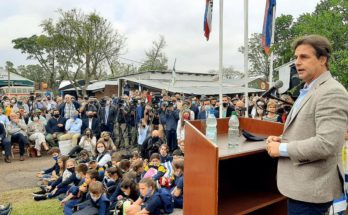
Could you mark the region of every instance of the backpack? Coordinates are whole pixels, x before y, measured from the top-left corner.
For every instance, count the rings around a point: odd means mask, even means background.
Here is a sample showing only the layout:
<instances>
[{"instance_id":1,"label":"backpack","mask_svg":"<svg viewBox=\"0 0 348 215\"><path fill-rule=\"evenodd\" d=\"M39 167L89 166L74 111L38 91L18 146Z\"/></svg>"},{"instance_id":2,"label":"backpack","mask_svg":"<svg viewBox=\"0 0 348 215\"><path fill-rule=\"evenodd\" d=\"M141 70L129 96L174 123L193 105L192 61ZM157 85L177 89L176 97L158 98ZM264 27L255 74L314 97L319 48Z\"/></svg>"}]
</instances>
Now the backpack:
<instances>
[{"instance_id":1,"label":"backpack","mask_svg":"<svg viewBox=\"0 0 348 215\"><path fill-rule=\"evenodd\" d=\"M158 188L158 193L161 200L163 204L163 212L167 214L169 214L173 212L174 207L174 203L173 198L171 194L167 189L161 188L159 190Z\"/></svg>"}]
</instances>

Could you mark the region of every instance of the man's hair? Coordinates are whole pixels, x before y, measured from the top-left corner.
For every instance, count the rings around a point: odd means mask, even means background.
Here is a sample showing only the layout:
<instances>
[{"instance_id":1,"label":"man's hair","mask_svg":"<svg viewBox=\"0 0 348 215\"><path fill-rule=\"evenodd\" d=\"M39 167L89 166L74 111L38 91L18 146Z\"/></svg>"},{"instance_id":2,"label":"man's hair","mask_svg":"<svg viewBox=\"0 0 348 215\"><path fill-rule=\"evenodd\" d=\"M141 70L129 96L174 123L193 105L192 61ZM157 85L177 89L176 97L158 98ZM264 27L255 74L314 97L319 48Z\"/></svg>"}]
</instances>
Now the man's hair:
<instances>
[{"instance_id":1,"label":"man's hair","mask_svg":"<svg viewBox=\"0 0 348 215\"><path fill-rule=\"evenodd\" d=\"M322 56L326 57L327 59L326 64L325 64L327 68L329 67L329 63L330 55L332 51L332 48L330 43L328 39L325 37L318 35L308 35L301 37L294 41L292 45L294 51L297 47L301 45L309 45L315 49L315 54L318 59Z\"/></svg>"},{"instance_id":2,"label":"man's hair","mask_svg":"<svg viewBox=\"0 0 348 215\"><path fill-rule=\"evenodd\" d=\"M95 194L100 194L104 192L104 187L102 183L98 181L94 181L96 182L91 182L89 185L89 192Z\"/></svg>"},{"instance_id":3,"label":"man's hair","mask_svg":"<svg viewBox=\"0 0 348 215\"><path fill-rule=\"evenodd\" d=\"M89 169L91 170L88 170L86 174L88 174L92 180L93 179L98 180L99 176L99 175L98 171L94 169Z\"/></svg>"},{"instance_id":4,"label":"man's hair","mask_svg":"<svg viewBox=\"0 0 348 215\"><path fill-rule=\"evenodd\" d=\"M85 164L82 163L80 164L76 167L76 172L80 172L84 174L85 175L86 174L88 170L88 166Z\"/></svg>"}]
</instances>

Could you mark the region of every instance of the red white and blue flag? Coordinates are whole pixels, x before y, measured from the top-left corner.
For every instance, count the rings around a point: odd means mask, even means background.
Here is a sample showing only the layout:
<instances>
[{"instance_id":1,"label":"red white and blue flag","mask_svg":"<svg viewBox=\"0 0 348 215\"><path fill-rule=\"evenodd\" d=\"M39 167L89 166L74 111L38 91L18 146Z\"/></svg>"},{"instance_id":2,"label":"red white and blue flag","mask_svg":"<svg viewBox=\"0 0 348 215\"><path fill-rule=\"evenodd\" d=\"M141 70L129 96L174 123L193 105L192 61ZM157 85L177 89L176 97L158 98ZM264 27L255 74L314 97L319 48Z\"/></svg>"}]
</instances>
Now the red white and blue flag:
<instances>
[{"instance_id":1,"label":"red white and blue flag","mask_svg":"<svg viewBox=\"0 0 348 215\"><path fill-rule=\"evenodd\" d=\"M267 55L271 54L270 53L270 50L272 34L272 25L275 20L273 20L273 9L276 5L276 0L266 0L266 6L265 10L263 26L262 37L262 46L264 49Z\"/></svg>"},{"instance_id":2,"label":"red white and blue flag","mask_svg":"<svg viewBox=\"0 0 348 215\"><path fill-rule=\"evenodd\" d=\"M213 0L206 0L206 5L204 17L204 36L206 37L207 41L209 40L209 36L211 31L212 24L212 20L213 4Z\"/></svg>"}]
</instances>

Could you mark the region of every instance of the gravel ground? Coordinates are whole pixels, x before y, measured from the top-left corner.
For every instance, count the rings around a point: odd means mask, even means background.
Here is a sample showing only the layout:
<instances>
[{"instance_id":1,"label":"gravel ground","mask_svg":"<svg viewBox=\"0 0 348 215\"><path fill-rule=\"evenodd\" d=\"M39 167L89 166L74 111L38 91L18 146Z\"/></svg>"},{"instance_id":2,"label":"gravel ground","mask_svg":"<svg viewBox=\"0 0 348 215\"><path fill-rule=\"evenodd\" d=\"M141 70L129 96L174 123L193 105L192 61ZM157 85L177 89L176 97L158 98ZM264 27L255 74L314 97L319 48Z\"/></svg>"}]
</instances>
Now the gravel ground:
<instances>
[{"instance_id":1,"label":"gravel ground","mask_svg":"<svg viewBox=\"0 0 348 215\"><path fill-rule=\"evenodd\" d=\"M12 163L5 163L3 157L4 156L0 156L0 193L2 192L26 188L32 188L37 186L36 172L40 171L41 169L51 167L54 162L49 155L38 158L31 158L25 157L25 161L19 161L19 155L15 153L15 157L16 158L12 159Z\"/></svg>"}]
</instances>

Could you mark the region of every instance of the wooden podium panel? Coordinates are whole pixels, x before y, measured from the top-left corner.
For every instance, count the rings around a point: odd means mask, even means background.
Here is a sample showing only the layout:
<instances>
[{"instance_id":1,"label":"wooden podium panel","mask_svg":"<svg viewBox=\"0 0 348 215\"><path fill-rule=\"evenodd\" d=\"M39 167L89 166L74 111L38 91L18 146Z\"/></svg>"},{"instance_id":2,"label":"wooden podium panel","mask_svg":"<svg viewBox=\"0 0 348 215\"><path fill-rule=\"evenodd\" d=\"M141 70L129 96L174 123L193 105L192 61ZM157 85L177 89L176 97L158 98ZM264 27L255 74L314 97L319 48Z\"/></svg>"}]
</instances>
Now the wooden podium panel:
<instances>
[{"instance_id":1,"label":"wooden podium panel","mask_svg":"<svg viewBox=\"0 0 348 215\"><path fill-rule=\"evenodd\" d=\"M218 119L217 131L218 129L218 138L217 143L213 143L205 137L205 121L192 121L186 124L185 129L185 171L184 214L216 215L235 214L287 214L286 198L279 193L276 184L276 178L277 160L272 158L266 153L264 141L252 142L246 141L244 137L240 137L241 147L237 150L228 148L227 142L228 122L228 118ZM245 118L240 118L240 127L251 133L261 136L280 135L283 129L283 125L279 123L274 123Z\"/></svg>"}]
</instances>

